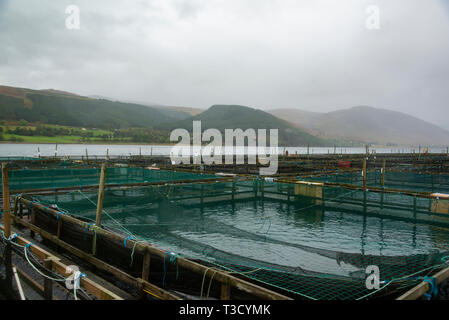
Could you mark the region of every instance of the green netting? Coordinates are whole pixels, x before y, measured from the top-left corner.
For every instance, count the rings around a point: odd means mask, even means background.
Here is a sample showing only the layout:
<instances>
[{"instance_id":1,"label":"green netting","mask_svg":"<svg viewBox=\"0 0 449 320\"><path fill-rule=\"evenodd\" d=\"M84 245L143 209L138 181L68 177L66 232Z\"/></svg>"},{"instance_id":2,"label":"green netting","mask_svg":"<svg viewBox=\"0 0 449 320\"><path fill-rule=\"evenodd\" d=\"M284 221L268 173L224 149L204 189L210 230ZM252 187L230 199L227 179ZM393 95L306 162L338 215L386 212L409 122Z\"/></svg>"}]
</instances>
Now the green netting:
<instances>
[{"instance_id":1,"label":"green netting","mask_svg":"<svg viewBox=\"0 0 449 320\"><path fill-rule=\"evenodd\" d=\"M427 192L449 193L449 175L445 174L426 174L407 172L386 172L385 177L385 187L388 188L403 189ZM373 173L376 177L375 178L380 184L381 174L378 170L377 172Z\"/></svg>"},{"instance_id":2,"label":"green netting","mask_svg":"<svg viewBox=\"0 0 449 320\"><path fill-rule=\"evenodd\" d=\"M430 174L407 172L399 172L385 171L384 186L386 188L408 190L419 192L430 192L449 193L449 175L445 174ZM318 176L305 179L306 180L324 182L351 184L362 186L363 184L363 178L361 172L348 172ZM367 185L373 187L381 187L381 180L382 174L380 170L367 172Z\"/></svg>"},{"instance_id":3,"label":"green netting","mask_svg":"<svg viewBox=\"0 0 449 320\"><path fill-rule=\"evenodd\" d=\"M33 169L9 170L9 182L10 190L20 190L47 189L67 187L80 187L98 185L100 177L101 168L55 168L51 169ZM106 175L106 184L122 184L152 182L164 182L184 180L195 180L200 179L215 178L215 175L205 174L198 174L186 172L179 172L163 170L152 170L141 168L107 168Z\"/></svg>"},{"instance_id":4,"label":"green netting","mask_svg":"<svg viewBox=\"0 0 449 320\"><path fill-rule=\"evenodd\" d=\"M37 161L35 162L44 160L43 158L29 157L11 156L7 157L0 157L0 161L32 161L30 162Z\"/></svg>"},{"instance_id":5,"label":"green netting","mask_svg":"<svg viewBox=\"0 0 449 320\"><path fill-rule=\"evenodd\" d=\"M217 266L276 288L312 299L359 299L368 297L376 291L365 289L366 266L377 265L380 270L380 277L389 288L398 289L395 280L405 278L400 286L411 286L420 281L416 276L426 274L442 264L449 253L449 216L430 212L429 200L398 194L391 195L340 188L324 188L314 196L303 196L295 185L255 180L204 184L170 185L107 190L104 199L103 225L140 240L145 240L162 249L192 259L201 259ZM62 195L40 196L33 199L50 205L56 204L59 208L79 217L95 220L97 193L78 190Z\"/></svg>"}]
</instances>

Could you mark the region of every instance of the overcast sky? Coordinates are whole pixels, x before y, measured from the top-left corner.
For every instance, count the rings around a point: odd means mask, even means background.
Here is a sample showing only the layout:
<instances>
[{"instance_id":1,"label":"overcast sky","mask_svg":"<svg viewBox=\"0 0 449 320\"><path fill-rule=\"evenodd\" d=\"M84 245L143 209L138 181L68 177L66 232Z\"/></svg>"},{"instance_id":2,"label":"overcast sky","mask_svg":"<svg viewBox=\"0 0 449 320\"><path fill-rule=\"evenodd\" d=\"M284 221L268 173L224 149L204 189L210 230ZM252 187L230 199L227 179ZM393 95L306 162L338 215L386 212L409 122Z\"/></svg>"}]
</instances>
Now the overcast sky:
<instances>
[{"instance_id":1,"label":"overcast sky","mask_svg":"<svg viewBox=\"0 0 449 320\"><path fill-rule=\"evenodd\" d=\"M162 104L206 108L214 104L241 104L263 109L278 108L294 108L323 112L359 105L366 105L405 112L435 123L449 125L449 0L178 0L70 0L0 0L0 84L38 89L54 88L84 95L96 95ZM80 30L66 29L66 7L73 4L80 8ZM376 5L380 10L380 29L367 29L366 23L370 13L365 12L368 5Z\"/></svg>"}]
</instances>

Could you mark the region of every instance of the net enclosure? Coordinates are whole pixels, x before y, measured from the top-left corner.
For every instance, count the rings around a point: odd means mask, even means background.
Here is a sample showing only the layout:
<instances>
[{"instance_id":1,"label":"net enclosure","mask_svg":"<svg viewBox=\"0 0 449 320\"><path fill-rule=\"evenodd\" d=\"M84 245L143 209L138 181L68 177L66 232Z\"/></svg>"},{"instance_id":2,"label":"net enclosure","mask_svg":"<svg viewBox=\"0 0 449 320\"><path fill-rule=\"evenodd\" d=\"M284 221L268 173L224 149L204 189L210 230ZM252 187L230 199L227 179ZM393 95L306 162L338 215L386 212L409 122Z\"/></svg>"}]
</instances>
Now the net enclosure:
<instances>
[{"instance_id":1,"label":"net enclosure","mask_svg":"<svg viewBox=\"0 0 449 320\"><path fill-rule=\"evenodd\" d=\"M419 192L428 192L449 193L449 174L443 173L438 174L430 173L422 173L406 171L390 171L386 170L384 174L384 188L409 190ZM363 178L362 171L354 171L350 172L339 172L332 174L327 174L319 175L305 179L309 181L328 182L346 184L352 184L362 186L363 182ZM382 187L382 169L376 170L367 170L367 185L373 187Z\"/></svg>"},{"instance_id":2,"label":"net enclosure","mask_svg":"<svg viewBox=\"0 0 449 320\"><path fill-rule=\"evenodd\" d=\"M368 299L413 286L422 281L422 277L447 264L449 252L449 215L441 208L448 204L443 201L397 193L384 193L307 183L282 183L267 179L236 179L232 181L191 182L182 184L172 184L105 189L102 225L140 241L145 241L175 255L202 261L285 293L306 299ZM33 196L32 200L53 207L84 220L94 222L98 192L80 189L68 192ZM380 270L381 287L377 290L366 289L366 267L376 265ZM161 180L171 173L160 173ZM143 171L130 171L138 175Z\"/></svg>"},{"instance_id":3,"label":"net enclosure","mask_svg":"<svg viewBox=\"0 0 449 320\"><path fill-rule=\"evenodd\" d=\"M87 186L95 186L99 183L101 168L73 168L30 169L10 170L8 175L10 190L26 190L53 189L69 187L78 187L81 189ZM169 170L155 170L143 168L106 168L106 184L125 184L140 183L163 182L169 182L187 180L212 179L217 177L215 175L207 174L201 174L186 172L180 172Z\"/></svg>"}]
</instances>

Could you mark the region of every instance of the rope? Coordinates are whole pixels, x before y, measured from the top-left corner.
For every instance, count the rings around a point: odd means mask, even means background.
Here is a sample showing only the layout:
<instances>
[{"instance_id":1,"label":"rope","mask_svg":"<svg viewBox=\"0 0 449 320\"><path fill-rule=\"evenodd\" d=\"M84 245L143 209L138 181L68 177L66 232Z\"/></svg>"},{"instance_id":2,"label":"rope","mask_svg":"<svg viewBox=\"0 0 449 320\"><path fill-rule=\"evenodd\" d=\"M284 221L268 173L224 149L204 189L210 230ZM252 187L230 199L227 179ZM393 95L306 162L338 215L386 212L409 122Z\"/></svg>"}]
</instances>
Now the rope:
<instances>
[{"instance_id":1,"label":"rope","mask_svg":"<svg viewBox=\"0 0 449 320\"><path fill-rule=\"evenodd\" d=\"M130 266L131 268L133 264L133 260L135 249L138 243L146 242L146 240L143 240L139 241L135 241L131 254L131 259Z\"/></svg>"},{"instance_id":2,"label":"rope","mask_svg":"<svg viewBox=\"0 0 449 320\"><path fill-rule=\"evenodd\" d=\"M163 262L164 271L163 275L162 284L163 289L165 286L165 282L167 269L166 264L166 258L168 254L170 264L171 263L175 265L178 255L172 252L168 252L168 250L164 255ZM178 265L176 264L177 271L176 272L176 280L178 280L179 272Z\"/></svg>"},{"instance_id":3,"label":"rope","mask_svg":"<svg viewBox=\"0 0 449 320\"><path fill-rule=\"evenodd\" d=\"M127 236L124 240L124 247L128 246L126 244L128 239L133 240L133 237L129 236Z\"/></svg>"},{"instance_id":4,"label":"rope","mask_svg":"<svg viewBox=\"0 0 449 320\"><path fill-rule=\"evenodd\" d=\"M428 292L424 293L424 296L428 299L426 300L430 300L433 298L431 297L436 297L438 294L438 285L437 281L435 277L424 277L423 283L424 282L430 283L429 284L430 287Z\"/></svg>"},{"instance_id":5,"label":"rope","mask_svg":"<svg viewBox=\"0 0 449 320\"><path fill-rule=\"evenodd\" d=\"M94 224L95 223L87 223L86 226L86 231L87 231L91 230L88 228ZM86 241L87 236L87 232L85 232L83 238L84 241Z\"/></svg>"},{"instance_id":6,"label":"rope","mask_svg":"<svg viewBox=\"0 0 449 320\"><path fill-rule=\"evenodd\" d=\"M26 244L23 246L21 246L11 241L17 237L17 234L15 234L8 238L12 238L9 241L14 244L24 249L24 254L25 258L32 268L37 272L44 277L53 281L61 282L66 281L66 278L65 278L61 276L61 279L54 278L47 275L40 271L31 261L28 254L28 248L32 246L34 244L30 243ZM74 294L75 300L79 300L77 298L77 289L81 289L81 291L89 298L87 299L92 299L85 292L81 287L77 288L77 280L81 279L83 276L87 278L87 275L83 273L78 272L77 274L75 271L74 288ZM33 256L32 252L30 252L31 256ZM54 273L53 271L49 270L50 272ZM4 237L4 233L2 231L3 235Z\"/></svg>"},{"instance_id":7,"label":"rope","mask_svg":"<svg viewBox=\"0 0 449 320\"><path fill-rule=\"evenodd\" d=\"M58 222L59 220L60 214L65 214L65 212L60 211L58 212L57 213L56 218Z\"/></svg>"},{"instance_id":8,"label":"rope","mask_svg":"<svg viewBox=\"0 0 449 320\"><path fill-rule=\"evenodd\" d=\"M102 212L106 214L112 221L125 231L125 233L129 235L133 235L134 237L134 234L125 228L124 228L122 224L120 223L109 214L103 209ZM97 208L97 205L82 192L79 190L78 192L80 193L90 202Z\"/></svg>"},{"instance_id":9,"label":"rope","mask_svg":"<svg viewBox=\"0 0 449 320\"><path fill-rule=\"evenodd\" d=\"M19 235L16 233L15 233L11 235L7 238L5 235L3 230L1 230L2 236L5 241L10 243L18 247L22 248L25 246L22 246L17 243L12 240L15 240Z\"/></svg>"},{"instance_id":10,"label":"rope","mask_svg":"<svg viewBox=\"0 0 449 320\"><path fill-rule=\"evenodd\" d=\"M200 299L202 299L203 295L203 291L205 279L206 275L209 270L213 268L214 267L208 267L207 269L206 267L204 274L203 273L203 278L201 288L200 295Z\"/></svg>"},{"instance_id":11,"label":"rope","mask_svg":"<svg viewBox=\"0 0 449 320\"><path fill-rule=\"evenodd\" d=\"M212 282L214 277L217 272L217 270L214 270L214 272L211 277L209 283L207 294L206 299L210 298L209 297L211 286Z\"/></svg>"},{"instance_id":12,"label":"rope","mask_svg":"<svg viewBox=\"0 0 449 320\"><path fill-rule=\"evenodd\" d=\"M423 269L408 275L403 276L398 278L394 278L390 280L384 281L388 284L370 293L356 299L356 300L360 300L372 295L382 290L392 283L395 282L402 280L415 280L435 278L433 277L411 277L422 272L440 267L440 266L445 265L443 264L445 263L433 266L426 268ZM439 293L437 289L436 294ZM442 259L445 258L444 256ZM424 281L427 282L429 281ZM432 290L431 293L432 295Z\"/></svg>"},{"instance_id":13,"label":"rope","mask_svg":"<svg viewBox=\"0 0 449 320\"><path fill-rule=\"evenodd\" d=\"M229 272L213 267L209 267L207 268L206 268L204 273L201 287L200 295L200 299L202 299L203 295L205 279L207 272L210 270L214 271L209 281L208 289L207 293L206 298L209 298L211 286L213 279L217 272L221 272L227 274L237 273L242 274L255 272L259 270L260 270L260 268L246 272Z\"/></svg>"},{"instance_id":14,"label":"rope","mask_svg":"<svg viewBox=\"0 0 449 320\"><path fill-rule=\"evenodd\" d=\"M87 278L87 275L78 271L74 271L74 276L75 276L73 281L74 281L73 289L74 291L74 299L77 300L77 285L80 281L83 276ZM80 288L78 289L81 289L81 285Z\"/></svg>"},{"instance_id":15,"label":"rope","mask_svg":"<svg viewBox=\"0 0 449 320\"><path fill-rule=\"evenodd\" d=\"M143 290L143 291L161 300L163 300L163 298L151 292L144 289Z\"/></svg>"},{"instance_id":16,"label":"rope","mask_svg":"<svg viewBox=\"0 0 449 320\"><path fill-rule=\"evenodd\" d=\"M66 280L64 279L59 279L53 278L49 276L48 276L43 273L37 268L34 265L30 260L28 256L27 250L32 244L33 243L29 243L24 246L24 251L25 257L28 262L34 270L38 272L42 276L51 280L61 282Z\"/></svg>"}]
</instances>

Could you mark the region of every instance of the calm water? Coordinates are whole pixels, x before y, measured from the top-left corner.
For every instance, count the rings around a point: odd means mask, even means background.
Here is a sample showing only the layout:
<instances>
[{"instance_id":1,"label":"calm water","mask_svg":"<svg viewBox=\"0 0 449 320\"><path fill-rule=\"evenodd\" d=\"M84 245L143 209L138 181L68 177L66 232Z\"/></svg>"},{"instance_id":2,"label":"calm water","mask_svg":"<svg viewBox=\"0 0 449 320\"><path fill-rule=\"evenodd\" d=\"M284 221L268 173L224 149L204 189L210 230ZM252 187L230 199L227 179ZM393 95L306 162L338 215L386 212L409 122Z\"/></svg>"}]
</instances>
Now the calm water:
<instances>
[{"instance_id":1,"label":"calm water","mask_svg":"<svg viewBox=\"0 0 449 320\"><path fill-rule=\"evenodd\" d=\"M221 263L234 263L254 267L266 267L289 272L299 267L306 270L349 277L354 272L364 272L361 267L344 258L336 258L335 253L354 254L361 260L364 255L387 256L412 256L420 254L428 255L437 252L447 252L449 248L449 230L445 228L376 217L365 217L359 214L339 213L331 211L319 212L290 205L267 201L263 203L254 201L240 203L188 208L169 202L154 202L149 194L137 192L135 200L121 198L121 191L111 191L105 195L105 207L104 224L117 229L117 221L120 226L140 238L144 238L160 248L196 258L212 258ZM96 194L92 193L78 194L57 197L60 208L91 219L95 219L95 208ZM51 196L39 198L44 202L53 203L55 199Z\"/></svg>"},{"instance_id":2,"label":"calm water","mask_svg":"<svg viewBox=\"0 0 449 320\"><path fill-rule=\"evenodd\" d=\"M50 156L54 156L55 152L59 156L80 156L86 154L86 149L89 156L105 156L107 152L112 156L144 155L169 155L173 146L149 145L103 145L81 144L48 144L0 144L0 157L12 157L16 156L25 157ZM377 153L418 152L418 147L414 148L406 147L408 148L397 147L393 148L369 148ZM281 147L277 152L282 153L286 150L291 154L307 154L307 147L289 147L285 148ZM309 154L321 154L334 153L334 147L309 147ZM365 153L365 148L341 148L337 147L335 151L342 154L353 153ZM446 152L445 148L430 148L428 152L435 153Z\"/></svg>"}]
</instances>

